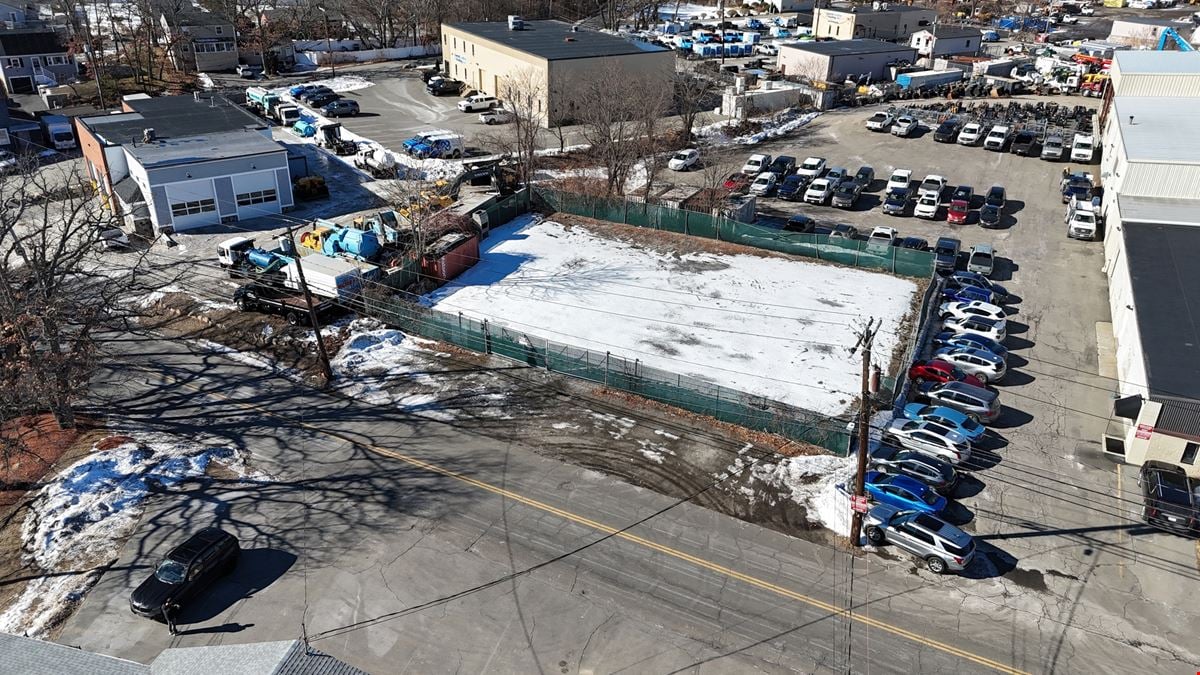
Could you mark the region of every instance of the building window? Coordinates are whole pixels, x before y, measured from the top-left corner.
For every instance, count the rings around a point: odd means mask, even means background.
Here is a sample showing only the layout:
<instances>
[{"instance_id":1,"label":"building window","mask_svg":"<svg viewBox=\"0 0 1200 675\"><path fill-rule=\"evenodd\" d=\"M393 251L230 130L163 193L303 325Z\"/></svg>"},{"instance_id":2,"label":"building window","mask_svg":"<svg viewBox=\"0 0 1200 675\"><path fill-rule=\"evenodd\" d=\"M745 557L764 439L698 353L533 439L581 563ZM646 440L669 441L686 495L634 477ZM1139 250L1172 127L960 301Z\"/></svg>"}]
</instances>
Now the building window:
<instances>
[{"instance_id":1,"label":"building window","mask_svg":"<svg viewBox=\"0 0 1200 675\"><path fill-rule=\"evenodd\" d=\"M1187 443L1180 461L1183 464L1194 465L1197 455L1200 450L1200 443Z\"/></svg>"},{"instance_id":2,"label":"building window","mask_svg":"<svg viewBox=\"0 0 1200 675\"><path fill-rule=\"evenodd\" d=\"M218 35L222 35L223 33L223 27L221 26L214 26L214 34Z\"/></svg>"},{"instance_id":3,"label":"building window","mask_svg":"<svg viewBox=\"0 0 1200 675\"><path fill-rule=\"evenodd\" d=\"M237 196L237 205L241 207L270 202L275 202L277 199L276 189L271 189L239 194Z\"/></svg>"},{"instance_id":4,"label":"building window","mask_svg":"<svg viewBox=\"0 0 1200 675\"><path fill-rule=\"evenodd\" d=\"M172 214L175 217L194 215L216 211L215 203L215 199L204 199L196 201L173 203L171 204Z\"/></svg>"},{"instance_id":5,"label":"building window","mask_svg":"<svg viewBox=\"0 0 1200 675\"><path fill-rule=\"evenodd\" d=\"M198 53L220 53L232 51L232 46L230 43L222 42L216 43L197 43L194 50Z\"/></svg>"},{"instance_id":6,"label":"building window","mask_svg":"<svg viewBox=\"0 0 1200 675\"><path fill-rule=\"evenodd\" d=\"M8 68L20 68L24 65L22 59L18 57L19 58L7 58L6 63Z\"/></svg>"},{"instance_id":7,"label":"building window","mask_svg":"<svg viewBox=\"0 0 1200 675\"><path fill-rule=\"evenodd\" d=\"M65 57L61 56L47 56L47 65L64 65L66 62Z\"/></svg>"}]
</instances>

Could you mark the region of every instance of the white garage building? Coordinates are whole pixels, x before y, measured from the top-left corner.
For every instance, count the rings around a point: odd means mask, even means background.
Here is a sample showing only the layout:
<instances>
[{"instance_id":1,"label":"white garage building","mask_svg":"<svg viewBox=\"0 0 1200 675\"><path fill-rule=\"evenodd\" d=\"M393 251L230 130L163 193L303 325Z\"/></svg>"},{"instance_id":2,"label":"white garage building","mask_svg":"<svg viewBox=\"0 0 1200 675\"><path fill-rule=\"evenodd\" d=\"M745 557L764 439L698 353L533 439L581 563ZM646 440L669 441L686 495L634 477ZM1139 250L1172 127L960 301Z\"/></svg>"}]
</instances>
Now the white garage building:
<instances>
[{"instance_id":1,"label":"white garage building","mask_svg":"<svg viewBox=\"0 0 1200 675\"><path fill-rule=\"evenodd\" d=\"M258 119L222 97L177 96L127 100L121 113L77 119L80 141L89 174L112 208L122 214L133 228L156 232L181 231L277 214L294 205L286 148L270 139L270 129Z\"/></svg>"}]
</instances>

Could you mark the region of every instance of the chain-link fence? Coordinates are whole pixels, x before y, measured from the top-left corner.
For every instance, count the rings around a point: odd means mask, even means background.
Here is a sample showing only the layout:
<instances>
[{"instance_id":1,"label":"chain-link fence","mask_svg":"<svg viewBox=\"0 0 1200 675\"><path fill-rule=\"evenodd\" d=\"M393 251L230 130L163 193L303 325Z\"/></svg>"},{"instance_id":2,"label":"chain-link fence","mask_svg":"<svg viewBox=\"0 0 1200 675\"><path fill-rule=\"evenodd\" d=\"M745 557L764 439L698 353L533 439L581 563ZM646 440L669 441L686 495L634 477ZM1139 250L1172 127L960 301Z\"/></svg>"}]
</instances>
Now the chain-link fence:
<instances>
[{"instance_id":1,"label":"chain-link fence","mask_svg":"<svg viewBox=\"0 0 1200 675\"><path fill-rule=\"evenodd\" d=\"M932 253L893 246L820 234L803 234L740 222L725 217L620 199L607 199L548 189L536 188L536 195L555 210L596 219L696 236L852 266L889 272L900 275L927 278L932 274L934 262Z\"/></svg>"},{"instance_id":2,"label":"chain-link fence","mask_svg":"<svg viewBox=\"0 0 1200 675\"><path fill-rule=\"evenodd\" d=\"M366 313L406 332L449 343L475 352L499 355L528 365L588 381L722 421L816 445L837 453L846 453L849 438L844 423L820 414L695 378L650 367L637 360L555 342L486 320L480 321L460 314L456 315L421 306L399 295L367 299Z\"/></svg>"}]
</instances>

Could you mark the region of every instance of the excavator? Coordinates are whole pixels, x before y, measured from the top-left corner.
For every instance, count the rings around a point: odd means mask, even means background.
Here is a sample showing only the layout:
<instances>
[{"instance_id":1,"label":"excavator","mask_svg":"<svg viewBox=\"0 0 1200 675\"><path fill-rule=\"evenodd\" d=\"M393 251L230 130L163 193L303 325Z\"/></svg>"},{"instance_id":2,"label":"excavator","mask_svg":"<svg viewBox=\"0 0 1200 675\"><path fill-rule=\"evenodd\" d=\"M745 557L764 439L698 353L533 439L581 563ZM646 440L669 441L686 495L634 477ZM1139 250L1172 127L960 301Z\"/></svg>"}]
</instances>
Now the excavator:
<instances>
[{"instance_id":1,"label":"excavator","mask_svg":"<svg viewBox=\"0 0 1200 675\"><path fill-rule=\"evenodd\" d=\"M1166 27L1161 31L1156 48L1157 51L1163 51L1167 49L1169 43L1173 43L1179 52L1192 52L1196 49L1188 42L1172 27Z\"/></svg>"}]
</instances>

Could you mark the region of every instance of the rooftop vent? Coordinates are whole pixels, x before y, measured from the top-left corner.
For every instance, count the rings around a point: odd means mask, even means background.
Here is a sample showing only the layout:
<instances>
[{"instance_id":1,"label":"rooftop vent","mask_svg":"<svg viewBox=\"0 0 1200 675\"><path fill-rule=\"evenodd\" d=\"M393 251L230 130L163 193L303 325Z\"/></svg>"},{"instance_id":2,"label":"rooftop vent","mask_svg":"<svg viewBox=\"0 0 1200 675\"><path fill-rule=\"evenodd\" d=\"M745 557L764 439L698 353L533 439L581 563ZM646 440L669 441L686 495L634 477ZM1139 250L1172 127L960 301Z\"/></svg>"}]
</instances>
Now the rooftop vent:
<instances>
[{"instance_id":1,"label":"rooftop vent","mask_svg":"<svg viewBox=\"0 0 1200 675\"><path fill-rule=\"evenodd\" d=\"M522 17L518 15L508 15L507 19L508 21L508 27L510 31L524 30L524 21Z\"/></svg>"},{"instance_id":2,"label":"rooftop vent","mask_svg":"<svg viewBox=\"0 0 1200 675\"><path fill-rule=\"evenodd\" d=\"M144 128L143 131L143 137L142 139L143 143L148 143L152 142L156 140L156 134L154 128Z\"/></svg>"},{"instance_id":3,"label":"rooftop vent","mask_svg":"<svg viewBox=\"0 0 1200 675\"><path fill-rule=\"evenodd\" d=\"M576 38L567 36L564 40L564 41L569 43L572 42L577 42Z\"/></svg>"}]
</instances>

